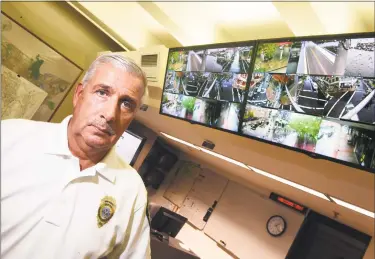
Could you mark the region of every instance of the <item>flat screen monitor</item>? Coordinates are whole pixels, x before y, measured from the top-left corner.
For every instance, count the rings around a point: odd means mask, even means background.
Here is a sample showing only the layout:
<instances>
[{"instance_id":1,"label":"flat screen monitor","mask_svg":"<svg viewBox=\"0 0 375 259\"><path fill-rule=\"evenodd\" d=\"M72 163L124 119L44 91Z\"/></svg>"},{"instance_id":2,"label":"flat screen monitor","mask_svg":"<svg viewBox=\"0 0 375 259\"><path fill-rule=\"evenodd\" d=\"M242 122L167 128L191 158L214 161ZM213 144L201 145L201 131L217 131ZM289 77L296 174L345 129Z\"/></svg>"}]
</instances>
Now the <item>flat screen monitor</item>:
<instances>
[{"instance_id":1,"label":"flat screen monitor","mask_svg":"<svg viewBox=\"0 0 375 259\"><path fill-rule=\"evenodd\" d=\"M162 114L254 139L308 154L315 158L322 158L375 173L375 37L370 33L326 36L317 36L283 39L258 40L248 43L229 43L225 45L187 47L170 50L160 112Z\"/></svg>"},{"instance_id":2,"label":"flat screen monitor","mask_svg":"<svg viewBox=\"0 0 375 259\"><path fill-rule=\"evenodd\" d=\"M119 156L120 157L127 163L132 166L134 165L139 154L146 140L146 138L139 136L128 130L126 130L120 138L116 144L116 151Z\"/></svg>"},{"instance_id":3,"label":"flat screen monitor","mask_svg":"<svg viewBox=\"0 0 375 259\"><path fill-rule=\"evenodd\" d=\"M253 52L254 42L240 43L210 46L203 47L170 49L169 53L166 76L164 86L160 113L166 115L211 127L233 132L238 132L240 117L241 104L244 99L248 75L250 69Z\"/></svg>"},{"instance_id":4,"label":"flat screen monitor","mask_svg":"<svg viewBox=\"0 0 375 259\"><path fill-rule=\"evenodd\" d=\"M172 211L171 211L164 207L161 207L159 210L152 219L151 224L151 228L160 232L163 233L167 234L172 237L176 237L179 232L186 222L187 218L184 217Z\"/></svg>"},{"instance_id":5,"label":"flat screen monitor","mask_svg":"<svg viewBox=\"0 0 375 259\"><path fill-rule=\"evenodd\" d=\"M346 37L342 36L298 40L274 40L258 42L255 57L254 68L250 82L242 120L241 134L264 140L279 145L295 149L312 155L316 157L322 157L367 170L375 171L375 81L374 58L375 38L364 37Z\"/></svg>"}]
</instances>

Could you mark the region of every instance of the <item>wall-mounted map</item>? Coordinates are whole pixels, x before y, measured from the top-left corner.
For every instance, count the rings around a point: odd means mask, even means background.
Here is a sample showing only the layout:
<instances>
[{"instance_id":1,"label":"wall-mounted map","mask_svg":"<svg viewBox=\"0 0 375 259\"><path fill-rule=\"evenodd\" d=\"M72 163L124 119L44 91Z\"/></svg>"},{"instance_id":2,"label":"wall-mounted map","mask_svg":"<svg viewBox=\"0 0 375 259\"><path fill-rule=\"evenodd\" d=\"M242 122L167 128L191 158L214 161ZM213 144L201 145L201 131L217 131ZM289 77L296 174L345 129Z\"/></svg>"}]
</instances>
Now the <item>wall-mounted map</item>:
<instances>
[{"instance_id":1,"label":"wall-mounted map","mask_svg":"<svg viewBox=\"0 0 375 259\"><path fill-rule=\"evenodd\" d=\"M33 84L27 80L18 76L14 71L10 70L4 66L1 66L1 83L2 87L1 96L2 104L1 102L2 110L1 119L4 120L5 119L18 118L31 119L42 104L48 94L43 90Z\"/></svg>"},{"instance_id":2,"label":"wall-mounted map","mask_svg":"<svg viewBox=\"0 0 375 259\"><path fill-rule=\"evenodd\" d=\"M42 121L49 121L56 110L82 72L82 70L23 28L2 13L1 20L1 52L2 74L2 100L8 100L2 104L2 119L9 118L25 118ZM29 99L25 97L25 93L32 93ZM11 108L18 111L11 111ZM25 111L20 111L23 109L28 109ZM28 102L32 100L32 104ZM30 82L27 85L26 81ZM31 113L32 118L29 117Z\"/></svg>"}]
</instances>

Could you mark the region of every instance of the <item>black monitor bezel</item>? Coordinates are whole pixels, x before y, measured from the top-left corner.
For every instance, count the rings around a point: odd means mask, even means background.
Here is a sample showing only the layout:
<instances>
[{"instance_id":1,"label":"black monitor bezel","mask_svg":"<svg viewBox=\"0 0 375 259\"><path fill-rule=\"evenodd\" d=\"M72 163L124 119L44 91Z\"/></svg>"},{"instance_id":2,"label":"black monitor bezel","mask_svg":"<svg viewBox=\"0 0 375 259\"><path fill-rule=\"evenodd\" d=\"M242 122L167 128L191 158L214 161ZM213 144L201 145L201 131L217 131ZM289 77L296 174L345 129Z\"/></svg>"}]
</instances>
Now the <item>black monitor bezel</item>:
<instances>
[{"instance_id":1,"label":"black monitor bezel","mask_svg":"<svg viewBox=\"0 0 375 259\"><path fill-rule=\"evenodd\" d=\"M294 147L288 146L256 137L247 135L242 132L243 117L246 107L248 96L249 87L254 71L255 60L259 45L265 43L272 43L289 41L293 42L313 40L322 40L352 38L375 38L374 32L362 32L358 33L339 34L321 35L316 35L293 37L274 38L264 39L256 39L248 41L244 41L212 44L191 46L171 48L169 49L168 56L169 58L170 53L175 51L194 50L208 49L244 46L253 46L253 51L247 79L244 99L241 104L239 116L240 116L238 129L237 131L233 131L213 126L168 114L162 113L162 102L165 86L165 79L168 72L168 61L167 61L161 97L159 110L159 114L165 116L173 118L187 122L191 124L195 124L206 127L254 140L301 153L315 159L321 159L364 171L372 173L375 173L375 168L369 168L361 166L357 164L319 154ZM353 124L371 126L373 125L367 123L353 122ZM372 77L362 77L362 79L375 79ZM343 121L345 120L336 119L338 121ZM285 74L286 75L295 75L293 74ZM323 116L322 119L326 119Z\"/></svg>"},{"instance_id":2,"label":"black monitor bezel","mask_svg":"<svg viewBox=\"0 0 375 259\"><path fill-rule=\"evenodd\" d=\"M183 216L164 207L160 207L153 218L150 223L150 228L154 229L153 227L152 224L154 219L156 218L156 219L165 217L169 217L168 218L178 222L179 223L181 223L180 226L179 230L177 231L176 235L169 235L174 238L188 221L188 219L187 218ZM169 234L162 231L160 231L157 229L154 230L156 230L162 233Z\"/></svg>"}]
</instances>

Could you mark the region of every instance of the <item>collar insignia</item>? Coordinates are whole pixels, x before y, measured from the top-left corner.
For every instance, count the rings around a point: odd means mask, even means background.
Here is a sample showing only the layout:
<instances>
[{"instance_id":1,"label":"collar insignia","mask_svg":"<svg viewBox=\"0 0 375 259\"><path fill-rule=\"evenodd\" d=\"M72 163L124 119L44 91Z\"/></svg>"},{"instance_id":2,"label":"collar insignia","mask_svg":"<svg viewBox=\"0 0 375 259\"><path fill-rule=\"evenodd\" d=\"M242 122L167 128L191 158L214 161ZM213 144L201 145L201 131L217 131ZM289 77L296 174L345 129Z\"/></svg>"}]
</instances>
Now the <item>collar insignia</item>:
<instances>
[{"instance_id":1,"label":"collar insignia","mask_svg":"<svg viewBox=\"0 0 375 259\"><path fill-rule=\"evenodd\" d=\"M106 224L112 217L114 215L116 208L116 202L114 198L109 196L105 196L101 201L98 211L97 218L97 225L99 228Z\"/></svg>"}]
</instances>

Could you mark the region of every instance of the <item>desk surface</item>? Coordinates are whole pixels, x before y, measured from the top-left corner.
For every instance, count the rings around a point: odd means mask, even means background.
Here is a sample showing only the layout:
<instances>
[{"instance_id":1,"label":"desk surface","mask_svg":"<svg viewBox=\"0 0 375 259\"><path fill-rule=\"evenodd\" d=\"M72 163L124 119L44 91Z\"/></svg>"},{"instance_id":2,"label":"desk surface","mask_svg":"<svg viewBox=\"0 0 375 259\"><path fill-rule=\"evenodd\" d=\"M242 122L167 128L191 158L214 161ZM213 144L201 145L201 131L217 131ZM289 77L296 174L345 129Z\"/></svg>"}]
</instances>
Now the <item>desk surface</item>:
<instances>
[{"instance_id":1,"label":"desk surface","mask_svg":"<svg viewBox=\"0 0 375 259\"><path fill-rule=\"evenodd\" d=\"M153 236L151 236L151 253L152 259L177 259L175 258L182 259L200 259L198 256L191 251L185 248L183 243L177 239L171 237L169 238L169 242L167 241L161 241L157 238Z\"/></svg>"}]
</instances>

